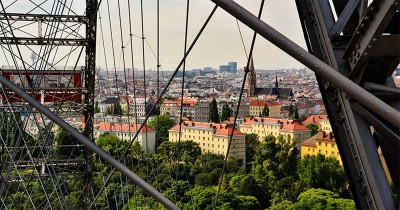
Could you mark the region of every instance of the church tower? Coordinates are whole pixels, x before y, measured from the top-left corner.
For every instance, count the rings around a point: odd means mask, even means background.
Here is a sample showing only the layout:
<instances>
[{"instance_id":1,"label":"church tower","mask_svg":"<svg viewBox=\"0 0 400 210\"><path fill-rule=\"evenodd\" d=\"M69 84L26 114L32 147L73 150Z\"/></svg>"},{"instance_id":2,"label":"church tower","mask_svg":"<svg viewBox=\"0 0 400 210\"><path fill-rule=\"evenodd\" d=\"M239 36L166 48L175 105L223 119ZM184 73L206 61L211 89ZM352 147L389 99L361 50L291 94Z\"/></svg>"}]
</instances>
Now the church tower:
<instances>
[{"instance_id":1,"label":"church tower","mask_svg":"<svg viewBox=\"0 0 400 210\"><path fill-rule=\"evenodd\" d=\"M277 71L276 74L276 78L275 85L271 90L270 96L271 95L279 96L280 95L279 91L279 87L277 75Z\"/></svg>"},{"instance_id":2,"label":"church tower","mask_svg":"<svg viewBox=\"0 0 400 210\"><path fill-rule=\"evenodd\" d=\"M256 96L256 73L254 67L253 59L251 57L251 61L249 67L249 73L247 81L248 83L248 97L252 97Z\"/></svg>"}]
</instances>

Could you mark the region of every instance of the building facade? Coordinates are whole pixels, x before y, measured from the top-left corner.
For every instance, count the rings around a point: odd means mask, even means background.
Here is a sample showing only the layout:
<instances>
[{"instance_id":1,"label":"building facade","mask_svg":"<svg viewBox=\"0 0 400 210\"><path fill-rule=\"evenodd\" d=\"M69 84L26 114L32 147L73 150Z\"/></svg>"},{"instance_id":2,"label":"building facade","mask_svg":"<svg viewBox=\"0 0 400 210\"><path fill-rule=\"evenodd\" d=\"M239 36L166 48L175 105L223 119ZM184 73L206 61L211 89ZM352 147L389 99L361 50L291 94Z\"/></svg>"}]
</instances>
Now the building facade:
<instances>
[{"instance_id":1,"label":"building facade","mask_svg":"<svg viewBox=\"0 0 400 210\"><path fill-rule=\"evenodd\" d=\"M271 101L264 101L254 100L250 102L249 108L249 112L250 116L252 116L257 117L262 115L263 110L265 106L267 106L269 110L269 117L278 118L280 117L281 109L281 104L277 102Z\"/></svg>"},{"instance_id":2,"label":"building facade","mask_svg":"<svg viewBox=\"0 0 400 210\"><path fill-rule=\"evenodd\" d=\"M244 122L240 125L240 131L244 133L249 134L253 133L258 135L261 142L269 135L277 137L280 135L294 139L298 140L300 142L304 141L311 137L311 131L303 125L299 124L299 123L292 120L286 119L269 118L255 117L248 117L244 118Z\"/></svg>"},{"instance_id":3,"label":"building facade","mask_svg":"<svg viewBox=\"0 0 400 210\"><path fill-rule=\"evenodd\" d=\"M226 156L230 136L233 131L233 137L230 149L228 156L236 158L237 160L245 162L245 134L236 129L233 130L232 126L226 124L210 123L199 122L189 121L184 121L181 125L181 141L186 141L191 140L198 143L203 153L210 152L208 153L220 154ZM174 142L178 142L179 138L179 125L176 125L169 130L169 141Z\"/></svg>"},{"instance_id":4,"label":"building facade","mask_svg":"<svg viewBox=\"0 0 400 210\"><path fill-rule=\"evenodd\" d=\"M97 140L100 135L107 133L115 135L123 141L132 141L135 136L137 132L141 125L139 124L116 123L104 123L100 122L95 124L94 125L94 138ZM141 131L138 135L136 140L142 147L146 151L150 150L154 152L156 148L156 132L150 128L145 125Z\"/></svg>"},{"instance_id":5,"label":"building facade","mask_svg":"<svg viewBox=\"0 0 400 210\"><path fill-rule=\"evenodd\" d=\"M301 157L304 158L304 156L309 155L314 155L321 154L330 157L336 158L342 166L342 161L338 150L334 136L332 132L319 131L317 134L312 137L301 143Z\"/></svg>"}]
</instances>

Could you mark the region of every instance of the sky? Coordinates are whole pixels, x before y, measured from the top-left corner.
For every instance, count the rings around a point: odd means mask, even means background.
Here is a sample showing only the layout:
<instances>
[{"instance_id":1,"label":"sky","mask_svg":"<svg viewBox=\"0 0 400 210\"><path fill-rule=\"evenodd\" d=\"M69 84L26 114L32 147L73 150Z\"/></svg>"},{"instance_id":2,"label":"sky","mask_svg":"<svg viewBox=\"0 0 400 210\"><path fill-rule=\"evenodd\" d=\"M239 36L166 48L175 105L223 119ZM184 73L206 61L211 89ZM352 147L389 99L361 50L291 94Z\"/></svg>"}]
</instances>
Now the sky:
<instances>
[{"instance_id":1,"label":"sky","mask_svg":"<svg viewBox=\"0 0 400 210\"><path fill-rule=\"evenodd\" d=\"M132 68L130 48L129 30L131 25L134 34L140 37L133 36L132 41L133 47L134 68L143 69L142 42L140 38L142 32L141 27L140 0L130 0L132 20L129 25L128 0L109 0L111 22L107 8L107 0L103 0L100 8L99 15L102 25L98 20L97 53L97 65L105 68L106 64L108 68L124 68L123 55L125 56L125 68ZM187 59L186 69L210 67L216 68L231 61L237 61L239 69L246 65L246 57L240 37L235 18L219 7L214 16ZM186 0L160 0L160 62L164 70L174 70L184 54L184 43L186 8ZM305 49L305 44L302 31L294 1L266 0L261 19ZM263 38L258 35L254 51L254 63L256 69L302 68L305 67ZM188 47L215 5L210 0L190 0L190 4L188 36ZM144 14L144 35L155 53L157 49L157 41L156 36L157 32L156 17L157 0L144 0L143 10ZM156 69L156 59L146 42L145 45L145 69ZM237 2L254 14L258 13L261 0L237 0ZM247 50L249 50L253 31L239 23ZM13 5L5 11L14 12L32 7L32 3L27 0L20 0L17 5ZM79 14L83 14L82 0L66 0L73 3L72 9ZM118 5L118 1L120 5L123 43L121 43L120 23ZM69 51L69 49L58 50L57 58L61 58L61 54ZM37 31L37 26L33 26L27 30ZM120 46L125 46L123 54ZM76 58L72 57L69 61L71 63ZM0 62L4 63L4 59L0 57ZM37 9L33 12L44 12ZM12 0L4 0L5 4ZM22 51L27 55L29 59L29 53ZM79 62L83 64L83 58ZM36 0L32 2L42 2ZM104 36L104 46L102 38Z\"/></svg>"}]
</instances>

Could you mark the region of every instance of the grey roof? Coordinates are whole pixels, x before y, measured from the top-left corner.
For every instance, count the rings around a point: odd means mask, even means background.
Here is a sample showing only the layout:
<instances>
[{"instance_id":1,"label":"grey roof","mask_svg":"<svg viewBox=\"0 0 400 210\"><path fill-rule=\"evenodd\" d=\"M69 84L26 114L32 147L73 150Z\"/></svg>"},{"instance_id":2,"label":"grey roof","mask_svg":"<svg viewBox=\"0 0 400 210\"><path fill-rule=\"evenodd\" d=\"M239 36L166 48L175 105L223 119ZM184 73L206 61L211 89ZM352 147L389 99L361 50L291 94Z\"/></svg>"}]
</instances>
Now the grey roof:
<instances>
[{"instance_id":1,"label":"grey roof","mask_svg":"<svg viewBox=\"0 0 400 210\"><path fill-rule=\"evenodd\" d=\"M257 95L278 95L280 97L287 98L293 96L293 93L292 88L279 88L271 87L273 88L268 87L270 88L256 88L255 93Z\"/></svg>"}]
</instances>

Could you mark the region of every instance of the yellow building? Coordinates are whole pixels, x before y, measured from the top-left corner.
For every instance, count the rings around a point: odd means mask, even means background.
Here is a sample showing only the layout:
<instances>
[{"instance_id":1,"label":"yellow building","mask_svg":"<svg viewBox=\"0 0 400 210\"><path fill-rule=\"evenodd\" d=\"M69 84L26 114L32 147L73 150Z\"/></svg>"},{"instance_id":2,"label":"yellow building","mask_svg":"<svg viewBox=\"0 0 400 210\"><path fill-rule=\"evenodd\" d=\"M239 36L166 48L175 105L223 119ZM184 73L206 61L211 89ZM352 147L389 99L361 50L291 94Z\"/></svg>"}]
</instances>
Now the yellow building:
<instances>
[{"instance_id":1,"label":"yellow building","mask_svg":"<svg viewBox=\"0 0 400 210\"><path fill-rule=\"evenodd\" d=\"M291 139L295 139L301 142L306 140L311 137L311 130L300 124L292 120L286 119L269 118L255 117L247 117L249 118L244 118L244 122L240 126L240 131L244 133L249 134L253 133L258 135L260 141L264 140L268 135L272 135L276 137L282 135L286 137L290 136Z\"/></svg>"},{"instance_id":2,"label":"yellow building","mask_svg":"<svg viewBox=\"0 0 400 210\"><path fill-rule=\"evenodd\" d=\"M331 132L332 132L332 130L330 122L328 118L328 115L324 114L319 114L321 115L311 115L305 120L303 122L304 125L313 124L314 124L318 125L319 129L328 133Z\"/></svg>"},{"instance_id":3,"label":"yellow building","mask_svg":"<svg viewBox=\"0 0 400 210\"><path fill-rule=\"evenodd\" d=\"M320 129L328 133L331 132L333 132L332 129L330 122L328 118L323 118L325 119L320 119L319 123Z\"/></svg>"},{"instance_id":4,"label":"yellow building","mask_svg":"<svg viewBox=\"0 0 400 210\"><path fill-rule=\"evenodd\" d=\"M262 101L254 100L250 102L249 110L250 116L254 116L257 117L261 116L263 110L265 106L267 106L269 110L269 117L276 117L276 118L280 117L280 114L281 104L277 102L271 101Z\"/></svg>"},{"instance_id":5,"label":"yellow building","mask_svg":"<svg viewBox=\"0 0 400 210\"><path fill-rule=\"evenodd\" d=\"M233 137L230 150L229 152L229 156L234 157L238 160L242 160L245 164L245 134L236 129L234 131L231 125L224 124L210 123L199 122L189 121L183 121L181 129L181 141L186 141L191 140L199 144L202 152L208 152L218 154L226 155L230 136L233 130ZM179 138L179 125L176 125L169 130L169 141L174 142L178 142Z\"/></svg>"},{"instance_id":6,"label":"yellow building","mask_svg":"<svg viewBox=\"0 0 400 210\"><path fill-rule=\"evenodd\" d=\"M326 133L328 132L322 131L320 130L317 134L312 137L301 143L301 155L302 159L305 155L315 155L320 154L324 155L328 157L333 157L337 159L339 161L340 165L342 165L342 161L336 143L335 139L332 132Z\"/></svg>"}]
</instances>

